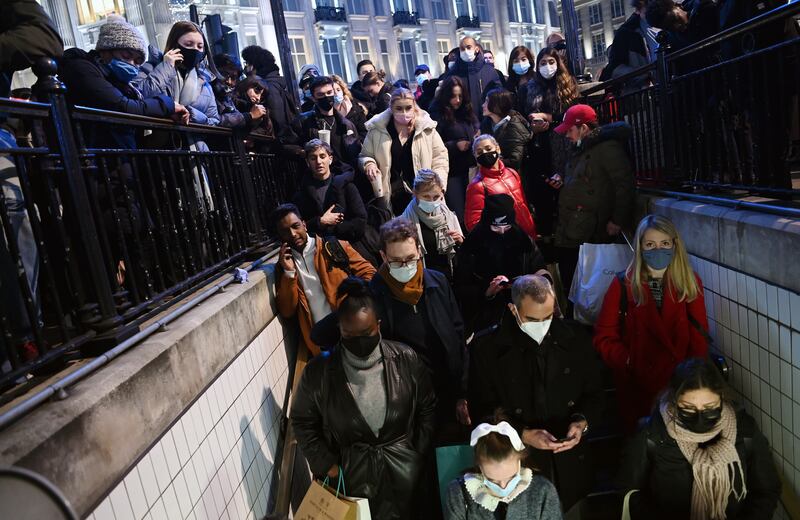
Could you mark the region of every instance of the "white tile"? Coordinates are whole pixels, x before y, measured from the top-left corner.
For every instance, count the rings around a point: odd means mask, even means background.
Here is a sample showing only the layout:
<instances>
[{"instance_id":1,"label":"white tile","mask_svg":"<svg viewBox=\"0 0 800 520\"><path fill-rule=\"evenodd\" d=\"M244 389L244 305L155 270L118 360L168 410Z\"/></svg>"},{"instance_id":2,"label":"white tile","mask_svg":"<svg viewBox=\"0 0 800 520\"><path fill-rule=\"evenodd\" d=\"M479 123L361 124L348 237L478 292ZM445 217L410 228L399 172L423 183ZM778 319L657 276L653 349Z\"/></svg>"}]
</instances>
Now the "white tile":
<instances>
[{"instance_id":1,"label":"white tile","mask_svg":"<svg viewBox=\"0 0 800 520\"><path fill-rule=\"evenodd\" d=\"M193 453L198 449L206 435L205 427L201 415L201 409L196 402L192 407L189 414L193 429L189 436L193 438L189 441L193 444L189 447ZM187 427L190 425L187 422Z\"/></svg>"},{"instance_id":2,"label":"white tile","mask_svg":"<svg viewBox=\"0 0 800 520\"><path fill-rule=\"evenodd\" d=\"M794 450L793 456L786 457L792 462L792 464L797 467L800 467L800 439L796 435L793 442Z\"/></svg>"},{"instance_id":3,"label":"white tile","mask_svg":"<svg viewBox=\"0 0 800 520\"><path fill-rule=\"evenodd\" d=\"M781 424L786 428L791 429L793 424L792 420L793 408L793 403L790 397L783 395L781 397Z\"/></svg>"},{"instance_id":4,"label":"white tile","mask_svg":"<svg viewBox=\"0 0 800 520\"><path fill-rule=\"evenodd\" d=\"M746 287L747 295L747 301L746 305L751 309L757 309L757 299L756 278L748 276L746 280L747 284L747 289Z\"/></svg>"},{"instance_id":5,"label":"white tile","mask_svg":"<svg viewBox=\"0 0 800 520\"><path fill-rule=\"evenodd\" d=\"M772 353L776 355L780 355L780 345L779 326L777 322L769 319L768 326L768 350Z\"/></svg>"},{"instance_id":6,"label":"white tile","mask_svg":"<svg viewBox=\"0 0 800 520\"><path fill-rule=\"evenodd\" d=\"M150 510L150 514L153 520L174 520L169 517L163 499L159 499L155 506Z\"/></svg>"},{"instance_id":7,"label":"white tile","mask_svg":"<svg viewBox=\"0 0 800 520\"><path fill-rule=\"evenodd\" d=\"M771 284L766 284L767 295L768 313L769 317L776 320L779 319L778 298L778 292L777 287Z\"/></svg>"},{"instance_id":8,"label":"white tile","mask_svg":"<svg viewBox=\"0 0 800 520\"><path fill-rule=\"evenodd\" d=\"M757 298L757 308L758 312L762 314L767 315L768 311L767 294L766 283L761 280L756 280Z\"/></svg>"},{"instance_id":9,"label":"white tile","mask_svg":"<svg viewBox=\"0 0 800 520\"><path fill-rule=\"evenodd\" d=\"M792 396L792 368L791 364L781 359L780 364L781 380L780 378L781 386L781 392L788 396Z\"/></svg>"},{"instance_id":10,"label":"white tile","mask_svg":"<svg viewBox=\"0 0 800 520\"><path fill-rule=\"evenodd\" d=\"M800 369L793 367L792 370L792 386L793 390L792 397L796 402L800 397ZM796 426L795 431L800 434L800 417L795 416L795 420ZM795 412L798 412L798 409L795 409Z\"/></svg>"},{"instance_id":11,"label":"white tile","mask_svg":"<svg viewBox=\"0 0 800 520\"><path fill-rule=\"evenodd\" d=\"M780 357L786 361L791 362L792 358L792 341L791 330L787 327L783 325L780 325L779 330L779 347Z\"/></svg>"},{"instance_id":12,"label":"white tile","mask_svg":"<svg viewBox=\"0 0 800 520\"><path fill-rule=\"evenodd\" d=\"M781 396L779 390L773 387L770 390L771 402L770 409L770 413L773 418L777 420L780 420L782 416L781 408L782 404Z\"/></svg>"},{"instance_id":13,"label":"white tile","mask_svg":"<svg viewBox=\"0 0 800 520\"><path fill-rule=\"evenodd\" d=\"M800 366L800 332L793 330L792 333L792 363L796 366Z\"/></svg>"},{"instance_id":14,"label":"white tile","mask_svg":"<svg viewBox=\"0 0 800 520\"><path fill-rule=\"evenodd\" d=\"M149 509L153 507L160 497L161 493L153 467L150 453L148 453L139 463L137 468L139 472L140 478Z\"/></svg>"},{"instance_id":15,"label":"white tile","mask_svg":"<svg viewBox=\"0 0 800 520\"><path fill-rule=\"evenodd\" d=\"M134 516L131 504L125 488L124 483L120 483L112 490L109 496L116 520L134 520Z\"/></svg>"},{"instance_id":16,"label":"white tile","mask_svg":"<svg viewBox=\"0 0 800 520\"><path fill-rule=\"evenodd\" d=\"M726 327L730 328L730 308L729 301L723 297L721 300L721 307L720 312L718 317L721 324Z\"/></svg>"},{"instance_id":17,"label":"white tile","mask_svg":"<svg viewBox=\"0 0 800 520\"><path fill-rule=\"evenodd\" d=\"M96 520L115 520L114 512L109 497L106 497L101 503L95 510L93 514Z\"/></svg>"},{"instance_id":18,"label":"white tile","mask_svg":"<svg viewBox=\"0 0 800 520\"><path fill-rule=\"evenodd\" d=\"M189 450L188 443L186 436L185 430L183 425L183 421L178 421L172 429L173 439L181 468L187 463L190 458L191 454Z\"/></svg>"},{"instance_id":19,"label":"white tile","mask_svg":"<svg viewBox=\"0 0 800 520\"><path fill-rule=\"evenodd\" d=\"M787 325L791 325L791 304L790 291L782 288L778 288L779 321L783 324Z\"/></svg>"},{"instance_id":20,"label":"white tile","mask_svg":"<svg viewBox=\"0 0 800 520\"><path fill-rule=\"evenodd\" d=\"M143 518L146 514L149 508L142 483L139 474L138 467L131 470L124 480L124 484L130 501L134 516L138 520Z\"/></svg>"},{"instance_id":21,"label":"white tile","mask_svg":"<svg viewBox=\"0 0 800 520\"><path fill-rule=\"evenodd\" d=\"M740 305L747 305L747 276L740 272L736 272L737 296L738 294L737 301Z\"/></svg>"},{"instance_id":22,"label":"white tile","mask_svg":"<svg viewBox=\"0 0 800 520\"><path fill-rule=\"evenodd\" d=\"M780 362L778 357L773 354L769 354L769 376L768 380L771 386L776 389L780 390L780 374L781 376L780 367Z\"/></svg>"},{"instance_id":23,"label":"white tile","mask_svg":"<svg viewBox=\"0 0 800 520\"><path fill-rule=\"evenodd\" d=\"M791 326L796 330L800 330L800 294L793 292L790 293L791 309Z\"/></svg>"},{"instance_id":24,"label":"white tile","mask_svg":"<svg viewBox=\"0 0 800 520\"><path fill-rule=\"evenodd\" d=\"M163 493L169 485L171 478L166 458L164 454L163 448L161 443L157 443L150 451L150 457L160 492L159 494Z\"/></svg>"},{"instance_id":25,"label":"white tile","mask_svg":"<svg viewBox=\"0 0 800 520\"><path fill-rule=\"evenodd\" d=\"M217 514L221 515L224 510L225 503L226 503L219 478L215 478L211 483L209 487L211 491L216 507Z\"/></svg>"},{"instance_id":26,"label":"white tile","mask_svg":"<svg viewBox=\"0 0 800 520\"><path fill-rule=\"evenodd\" d=\"M760 347L767 348L768 346L769 337L768 324L768 320L766 316L760 315L758 317L758 328L759 326L758 343Z\"/></svg>"},{"instance_id":27,"label":"white tile","mask_svg":"<svg viewBox=\"0 0 800 520\"><path fill-rule=\"evenodd\" d=\"M165 491L162 497L167 514L170 519L175 519L182 518L182 515L175 491L174 487L171 484Z\"/></svg>"},{"instance_id":28,"label":"white tile","mask_svg":"<svg viewBox=\"0 0 800 520\"><path fill-rule=\"evenodd\" d=\"M748 334L747 338L751 341L758 341L758 314L752 310L748 310Z\"/></svg>"},{"instance_id":29,"label":"white tile","mask_svg":"<svg viewBox=\"0 0 800 520\"><path fill-rule=\"evenodd\" d=\"M729 269L727 274L728 282L728 298L735 301L738 300L738 282L737 275L736 271Z\"/></svg>"},{"instance_id":30,"label":"white tile","mask_svg":"<svg viewBox=\"0 0 800 520\"><path fill-rule=\"evenodd\" d=\"M175 446L173 435L173 431L169 431L161 438L161 443L167 463L169 471L170 479L171 480L180 472L181 464L177 454L177 450Z\"/></svg>"},{"instance_id":31,"label":"white tile","mask_svg":"<svg viewBox=\"0 0 800 520\"><path fill-rule=\"evenodd\" d=\"M184 518L188 517L193 505L189 493L186 481L186 477L183 473L176 476L176 477L173 483L174 490L177 498L180 510Z\"/></svg>"},{"instance_id":32,"label":"white tile","mask_svg":"<svg viewBox=\"0 0 800 520\"><path fill-rule=\"evenodd\" d=\"M717 284L717 291L720 295L724 297L728 297L728 281L727 275L728 269L722 266L718 266L718 275L714 282Z\"/></svg>"}]
</instances>

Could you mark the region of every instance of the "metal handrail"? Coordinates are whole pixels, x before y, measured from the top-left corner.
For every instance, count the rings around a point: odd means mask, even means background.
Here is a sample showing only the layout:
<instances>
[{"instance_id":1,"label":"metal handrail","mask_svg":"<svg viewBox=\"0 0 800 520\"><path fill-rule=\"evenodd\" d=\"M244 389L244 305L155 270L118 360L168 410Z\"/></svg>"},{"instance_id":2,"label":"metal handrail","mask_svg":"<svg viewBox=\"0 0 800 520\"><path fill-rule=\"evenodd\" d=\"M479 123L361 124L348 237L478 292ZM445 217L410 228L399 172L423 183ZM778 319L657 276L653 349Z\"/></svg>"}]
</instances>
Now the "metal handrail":
<instances>
[{"instance_id":1,"label":"metal handrail","mask_svg":"<svg viewBox=\"0 0 800 520\"><path fill-rule=\"evenodd\" d=\"M133 125L150 129L161 129L165 130L189 132L231 136L234 132L229 128L197 124L196 123L182 124L175 123L168 119L132 114L123 113L107 110L81 106L75 106L72 111L72 117L76 120L96 123Z\"/></svg>"},{"instance_id":2,"label":"metal handrail","mask_svg":"<svg viewBox=\"0 0 800 520\"><path fill-rule=\"evenodd\" d=\"M793 218L800 219L800 208L793 208L766 203L745 201L708 195L703 195L655 188L643 187L638 187L637 190L642 193L652 194L680 200L684 200L709 204L726 207L738 210L750 210L755 212L766 213Z\"/></svg>"}]
</instances>

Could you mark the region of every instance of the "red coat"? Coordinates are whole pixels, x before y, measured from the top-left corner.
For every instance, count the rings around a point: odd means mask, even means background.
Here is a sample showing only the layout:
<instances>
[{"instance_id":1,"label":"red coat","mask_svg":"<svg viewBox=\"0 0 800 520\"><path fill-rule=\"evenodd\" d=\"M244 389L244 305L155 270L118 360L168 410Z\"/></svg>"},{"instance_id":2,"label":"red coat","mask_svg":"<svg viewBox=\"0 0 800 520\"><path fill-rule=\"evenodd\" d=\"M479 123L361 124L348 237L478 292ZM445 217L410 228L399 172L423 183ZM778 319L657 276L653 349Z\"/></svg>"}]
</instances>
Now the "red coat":
<instances>
[{"instance_id":1,"label":"red coat","mask_svg":"<svg viewBox=\"0 0 800 520\"><path fill-rule=\"evenodd\" d=\"M706 332L708 327L702 283L696 275L699 291L697 298L690 302L677 302L672 290L665 290L660 313L646 283L644 287L647 297L644 306L637 306L633 299L629 279L625 284L628 301L623 333L620 326L620 311L621 284L617 277L613 280L605 296L600 314L595 324L594 345L607 365L614 373L620 412L627 432L634 432L638 418L650 414L655 399L667 384L676 365L689 357L707 357L708 347L706 339L688 319L689 313Z\"/></svg>"},{"instance_id":2,"label":"red coat","mask_svg":"<svg viewBox=\"0 0 800 520\"><path fill-rule=\"evenodd\" d=\"M514 207L516 215L516 221L520 228L533 239L537 239L534 221L529 209L519 174L514 170L507 167L500 161L499 166L496 170L480 167L479 172L470 183L466 191L465 224L469 232L479 223L484 206L485 195L502 194L509 194L515 201Z\"/></svg>"}]
</instances>

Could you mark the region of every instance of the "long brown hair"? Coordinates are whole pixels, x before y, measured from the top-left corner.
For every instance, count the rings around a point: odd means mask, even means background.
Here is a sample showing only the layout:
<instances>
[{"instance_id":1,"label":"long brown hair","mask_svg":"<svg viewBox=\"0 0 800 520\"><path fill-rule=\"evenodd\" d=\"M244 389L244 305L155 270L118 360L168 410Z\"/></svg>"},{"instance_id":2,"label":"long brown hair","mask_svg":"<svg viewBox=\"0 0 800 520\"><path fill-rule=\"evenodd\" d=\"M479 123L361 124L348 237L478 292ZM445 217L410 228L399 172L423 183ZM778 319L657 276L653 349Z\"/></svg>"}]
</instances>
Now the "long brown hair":
<instances>
[{"instance_id":1,"label":"long brown hair","mask_svg":"<svg viewBox=\"0 0 800 520\"><path fill-rule=\"evenodd\" d=\"M534 58L530 50L526 46L520 45L513 48L510 53L507 70L508 79L507 82L507 88L512 92L516 92L517 88L523 80L527 81L536 75L537 63L534 62ZM522 76L518 75L513 69L514 60L522 58L523 57L527 58L531 68Z\"/></svg>"},{"instance_id":2,"label":"long brown hair","mask_svg":"<svg viewBox=\"0 0 800 520\"><path fill-rule=\"evenodd\" d=\"M196 32L203 35L202 31L191 21L179 21L174 23L168 35L166 42L164 51L166 52L170 50L178 48L178 40L184 35L191 32ZM209 49L204 48L206 55L209 51Z\"/></svg>"},{"instance_id":3,"label":"long brown hair","mask_svg":"<svg viewBox=\"0 0 800 520\"><path fill-rule=\"evenodd\" d=\"M457 76L450 76L442 82L441 86L435 98L438 105L441 111L442 116L448 123L453 123L457 120L466 121L472 123L476 122L476 118L469 94L466 86L464 80ZM453 89L458 86L461 90L462 101L459 109L453 109L449 102L453 96Z\"/></svg>"},{"instance_id":4,"label":"long brown hair","mask_svg":"<svg viewBox=\"0 0 800 520\"><path fill-rule=\"evenodd\" d=\"M569 107L579 96L578 86L575 78L571 75L559 53L554 47L546 47L538 53L535 64L536 70L535 76L537 81L542 85L546 85L548 80L541 76L539 72L539 64L544 57L551 57L555 59L557 64L557 70L555 78L556 82L556 94L560 105L564 108Z\"/></svg>"},{"instance_id":5,"label":"long brown hair","mask_svg":"<svg viewBox=\"0 0 800 520\"><path fill-rule=\"evenodd\" d=\"M700 292L694 272L689 262L686 248L673 223L665 217L658 215L648 215L642 219L637 227L634 239L635 250L633 259L626 272L626 279L630 281L634 301L639 306L646 304L646 293L643 288L643 280L646 280L647 272L647 267L643 259L643 241L645 232L651 229L659 231L669 236L673 243L673 256L665 274L665 293L667 288L673 291L678 301L690 302L697 298Z\"/></svg>"}]
</instances>

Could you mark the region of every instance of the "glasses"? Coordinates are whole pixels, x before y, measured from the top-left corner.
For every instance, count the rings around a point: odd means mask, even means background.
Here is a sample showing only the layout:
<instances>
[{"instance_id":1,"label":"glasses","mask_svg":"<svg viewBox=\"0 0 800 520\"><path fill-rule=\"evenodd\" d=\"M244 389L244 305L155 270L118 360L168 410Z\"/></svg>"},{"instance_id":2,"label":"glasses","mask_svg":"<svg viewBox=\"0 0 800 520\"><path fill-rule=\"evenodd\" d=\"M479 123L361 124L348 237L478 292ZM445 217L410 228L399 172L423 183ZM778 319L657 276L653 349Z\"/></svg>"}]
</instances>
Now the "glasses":
<instances>
[{"instance_id":1,"label":"glasses","mask_svg":"<svg viewBox=\"0 0 800 520\"><path fill-rule=\"evenodd\" d=\"M419 257L414 258L401 261L388 261L387 263L390 268L398 269L411 266L415 264L419 261Z\"/></svg>"}]
</instances>

